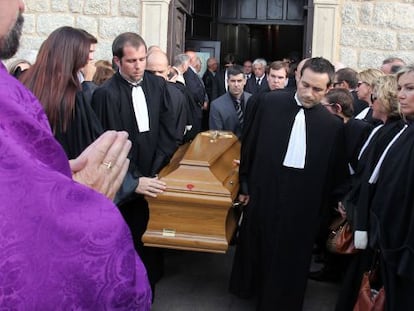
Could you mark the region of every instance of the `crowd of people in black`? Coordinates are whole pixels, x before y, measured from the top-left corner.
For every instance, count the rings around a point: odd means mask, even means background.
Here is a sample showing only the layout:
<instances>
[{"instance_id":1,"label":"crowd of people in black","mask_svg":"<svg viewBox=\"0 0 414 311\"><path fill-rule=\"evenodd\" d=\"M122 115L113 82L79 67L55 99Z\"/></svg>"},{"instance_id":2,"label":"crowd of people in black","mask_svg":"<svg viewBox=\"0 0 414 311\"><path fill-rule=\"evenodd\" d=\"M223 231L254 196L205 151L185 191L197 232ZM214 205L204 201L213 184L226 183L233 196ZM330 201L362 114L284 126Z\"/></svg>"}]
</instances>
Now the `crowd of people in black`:
<instances>
[{"instance_id":1,"label":"crowd of people in black","mask_svg":"<svg viewBox=\"0 0 414 311\"><path fill-rule=\"evenodd\" d=\"M169 161L179 145L189 142L200 132L206 130L232 131L241 141L239 168L240 189L238 199L244 206L229 287L231 292L240 297L257 299L257 310L301 310L308 279L343 282L336 310L352 310L357 299L363 274L378 260L386 296L386 310L411 310L414 306L414 234L414 202L412 162L414 144L411 125L414 119L414 66L408 66L399 58L386 59L380 69L369 68L358 72L350 68L335 69L331 62L321 57L268 61L260 58L239 63L232 54L224 56L222 68L213 56L206 61L207 69L201 77L201 61L196 52L190 51L177 55L171 65L165 52L155 46L148 48L143 38L134 32L122 33L115 38L112 45L113 61L94 63L94 54L97 42L95 37L81 29L62 27L52 32L42 45L34 64L13 64L10 72L40 100L54 135L69 159L75 159L107 130L126 131L131 142L128 171L113 199L130 229L135 249L145 265L154 298L156 282L163 276L163 255L161 250L144 246L141 239L149 219L149 210L145 196L157 197L168 186L156 176ZM329 253L325 248L330 223L338 217L347 218L354 234L355 255L340 255ZM323 270L308 272L314 252L324 264ZM113 163L103 162L109 170Z\"/></svg>"}]
</instances>

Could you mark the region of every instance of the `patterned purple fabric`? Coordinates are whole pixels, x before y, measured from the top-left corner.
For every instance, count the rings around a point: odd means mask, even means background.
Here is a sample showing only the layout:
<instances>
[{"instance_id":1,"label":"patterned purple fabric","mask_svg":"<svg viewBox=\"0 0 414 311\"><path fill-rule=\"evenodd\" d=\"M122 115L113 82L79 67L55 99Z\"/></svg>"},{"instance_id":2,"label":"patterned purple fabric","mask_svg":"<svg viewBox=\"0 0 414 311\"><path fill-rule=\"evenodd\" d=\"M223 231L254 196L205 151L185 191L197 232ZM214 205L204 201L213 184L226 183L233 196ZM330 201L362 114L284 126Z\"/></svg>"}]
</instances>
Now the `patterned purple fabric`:
<instances>
[{"instance_id":1,"label":"patterned purple fabric","mask_svg":"<svg viewBox=\"0 0 414 311\"><path fill-rule=\"evenodd\" d=\"M45 115L38 100L15 79L9 76L2 63L0 66L0 310L151 310L151 293L145 269L134 249L130 231L116 207L102 195L73 181L67 159L60 145L54 140Z\"/></svg>"}]
</instances>

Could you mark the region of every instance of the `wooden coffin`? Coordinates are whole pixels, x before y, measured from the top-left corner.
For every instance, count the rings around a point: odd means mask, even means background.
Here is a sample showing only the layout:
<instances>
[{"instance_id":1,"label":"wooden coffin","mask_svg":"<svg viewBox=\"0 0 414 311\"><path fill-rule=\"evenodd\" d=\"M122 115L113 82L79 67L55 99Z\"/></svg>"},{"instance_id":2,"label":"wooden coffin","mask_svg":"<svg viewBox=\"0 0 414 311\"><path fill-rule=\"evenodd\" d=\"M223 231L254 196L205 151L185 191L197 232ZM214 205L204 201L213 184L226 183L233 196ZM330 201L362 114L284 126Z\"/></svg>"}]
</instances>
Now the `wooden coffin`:
<instances>
[{"instance_id":1,"label":"wooden coffin","mask_svg":"<svg viewBox=\"0 0 414 311\"><path fill-rule=\"evenodd\" d=\"M232 206L238 193L238 167L233 164L233 160L240 158L240 144L236 136L230 132L209 131L198 134L191 144L184 145L178 149L169 165L162 170L159 175L160 179L166 182L167 190L156 198L147 198L149 204L150 216L147 229L142 239L145 245L166 248L222 253L226 252L237 226L238 214Z\"/></svg>"}]
</instances>

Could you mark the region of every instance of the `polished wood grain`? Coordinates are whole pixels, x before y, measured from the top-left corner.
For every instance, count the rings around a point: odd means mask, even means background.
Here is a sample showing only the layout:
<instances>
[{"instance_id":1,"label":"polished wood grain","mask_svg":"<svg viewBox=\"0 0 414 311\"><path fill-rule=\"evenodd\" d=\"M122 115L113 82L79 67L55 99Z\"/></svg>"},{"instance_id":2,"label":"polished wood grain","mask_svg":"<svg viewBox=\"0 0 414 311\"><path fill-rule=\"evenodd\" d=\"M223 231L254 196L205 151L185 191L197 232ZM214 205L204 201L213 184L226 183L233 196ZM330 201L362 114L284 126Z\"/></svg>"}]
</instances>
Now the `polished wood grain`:
<instances>
[{"instance_id":1,"label":"polished wood grain","mask_svg":"<svg viewBox=\"0 0 414 311\"><path fill-rule=\"evenodd\" d=\"M160 172L160 179L167 183L167 190L156 198L148 198L150 213L150 218L147 229L143 237L144 245L159 247L223 253L227 251L229 243L237 226L237 217L232 205L238 193L238 168L233 165L233 159L239 159L240 151L240 144L236 136L229 132L208 131L199 134L192 143L181 147L175 154L170 164Z\"/></svg>"}]
</instances>

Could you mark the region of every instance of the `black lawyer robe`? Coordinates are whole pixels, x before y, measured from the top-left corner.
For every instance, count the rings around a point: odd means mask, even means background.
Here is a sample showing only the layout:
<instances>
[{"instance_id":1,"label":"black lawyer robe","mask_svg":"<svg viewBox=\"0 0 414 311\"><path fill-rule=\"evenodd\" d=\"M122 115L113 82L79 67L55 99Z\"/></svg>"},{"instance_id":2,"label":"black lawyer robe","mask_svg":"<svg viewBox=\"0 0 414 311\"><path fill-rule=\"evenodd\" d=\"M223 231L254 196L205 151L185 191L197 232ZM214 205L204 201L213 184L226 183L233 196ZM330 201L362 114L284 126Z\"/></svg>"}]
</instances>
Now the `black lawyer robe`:
<instances>
[{"instance_id":1,"label":"black lawyer robe","mask_svg":"<svg viewBox=\"0 0 414 311\"><path fill-rule=\"evenodd\" d=\"M411 124L389 150L382 164L371 206L371 216L370 245L376 245L380 246L384 275L384 286L386 294L386 310L414 310L414 304L414 210L414 126Z\"/></svg>"},{"instance_id":2,"label":"black lawyer robe","mask_svg":"<svg viewBox=\"0 0 414 311\"><path fill-rule=\"evenodd\" d=\"M345 125L345 139L346 153L347 159L353 170L355 171L356 167L357 167L358 157L360 150L370 133L373 128L372 124L364 120L362 120L351 118Z\"/></svg>"},{"instance_id":3,"label":"black lawyer robe","mask_svg":"<svg viewBox=\"0 0 414 311\"><path fill-rule=\"evenodd\" d=\"M369 218L370 202L372 198L372 187L367 183L382 153L388 144L397 133L401 130L404 124L400 117L394 117L388 119L384 125L379 129L375 133L359 159L352 179L351 190L344 203L346 208L347 217L351 224L353 230L369 231ZM352 311L358 296L360 286L364 272L368 271L372 265L374 251L369 246L366 250L362 250L352 256L350 263L345 274L341 289L338 296L335 311Z\"/></svg>"},{"instance_id":4,"label":"black lawyer robe","mask_svg":"<svg viewBox=\"0 0 414 311\"><path fill-rule=\"evenodd\" d=\"M187 86L177 81L174 85L183 95L185 99L185 114L187 118L186 125L190 126L187 129L183 139L183 143L190 141L195 138L195 137L201 130L201 123L199 122L200 118L200 112L199 105L195 102L193 97Z\"/></svg>"},{"instance_id":5,"label":"black lawyer robe","mask_svg":"<svg viewBox=\"0 0 414 311\"><path fill-rule=\"evenodd\" d=\"M80 91L76 93L75 104L72 120L68 123L66 131L63 131L60 124L57 124L55 131L55 137L63 147L69 159L73 159L77 157L95 140L103 133L103 129L99 121L91 107L89 102L83 91Z\"/></svg>"},{"instance_id":6,"label":"black lawyer robe","mask_svg":"<svg viewBox=\"0 0 414 311\"><path fill-rule=\"evenodd\" d=\"M349 208L355 210L349 210L349 214L354 217L351 217L353 229L361 231L369 231L369 224L370 204L372 197L373 187L367 183L381 155L389 143L393 138L403 127L405 123L398 117L387 119L387 122L377 131L358 162L356 171L353 177L353 181L351 193L349 199L351 203Z\"/></svg>"},{"instance_id":7,"label":"black lawyer robe","mask_svg":"<svg viewBox=\"0 0 414 311\"><path fill-rule=\"evenodd\" d=\"M183 142L186 129L186 125L188 125L188 111L187 113L188 102L186 97L183 93L176 85L176 83L168 82L167 80L167 101L171 114L174 119L175 129L175 134L176 140L178 145L181 145Z\"/></svg>"},{"instance_id":8,"label":"black lawyer robe","mask_svg":"<svg viewBox=\"0 0 414 311\"><path fill-rule=\"evenodd\" d=\"M132 87L118 72L93 93L92 106L105 130L123 130L128 132L132 145L129 155L130 161L129 171L138 183L140 177L151 177L158 173L169 161L178 146L175 135L175 119L173 114L169 109L166 87L166 80L146 71L143 77L142 88L146 98L149 120L149 132L139 132L132 101ZM123 201L119 206L121 212L131 230L135 247L147 270L150 283L154 289L155 284L161 277L163 273L162 256L159 249L144 247L141 239L147 227L149 216L148 204L142 195L132 194L128 199Z\"/></svg>"},{"instance_id":9,"label":"black lawyer robe","mask_svg":"<svg viewBox=\"0 0 414 311\"><path fill-rule=\"evenodd\" d=\"M256 116L248 135L254 135L256 139L248 139L250 144L241 155L240 182L247 183L250 202L245 211L232 271L230 289L234 293L241 296L249 296L257 287L258 301L258 310L301 310L306 286L313 245L321 217L334 202L338 200L341 194L336 197L332 195L335 186L343 182L347 174L343 136L343 123L320 105L305 110L307 151L304 169L299 169L284 167L283 163L295 117L300 108L296 103L291 92L269 92L263 96L257 106Z\"/></svg>"},{"instance_id":10,"label":"black lawyer robe","mask_svg":"<svg viewBox=\"0 0 414 311\"><path fill-rule=\"evenodd\" d=\"M104 131L95 113L91 107L90 99L88 99L91 94L85 94L85 90L77 92L75 99L75 105L73 113L73 118L68 123L67 128L64 132L60 124L57 124L54 135L58 142L60 143L69 159L74 159L80 155L85 149L101 135ZM123 182L114 199L115 204L119 204L122 201L130 196L135 190L137 186L137 183L129 172L125 177Z\"/></svg>"}]
</instances>

